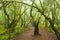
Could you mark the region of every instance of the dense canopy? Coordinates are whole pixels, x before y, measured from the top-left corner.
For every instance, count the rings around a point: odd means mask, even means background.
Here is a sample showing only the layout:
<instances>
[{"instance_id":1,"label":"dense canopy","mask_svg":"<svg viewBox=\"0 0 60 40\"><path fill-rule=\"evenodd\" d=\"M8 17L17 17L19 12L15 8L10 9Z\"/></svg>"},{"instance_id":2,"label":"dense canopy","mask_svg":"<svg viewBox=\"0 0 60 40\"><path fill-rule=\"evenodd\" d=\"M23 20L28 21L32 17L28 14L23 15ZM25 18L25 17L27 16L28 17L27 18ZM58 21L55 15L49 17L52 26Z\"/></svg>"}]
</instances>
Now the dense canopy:
<instances>
[{"instance_id":1,"label":"dense canopy","mask_svg":"<svg viewBox=\"0 0 60 40\"><path fill-rule=\"evenodd\" d=\"M48 30L48 31L53 33L57 36L58 40L60 40L60 0L0 0L0 40L15 40L16 35L17 33L21 33L27 30L29 30L29 29L32 25L34 28L34 35L39 35L40 33L39 34L39 29L43 28L47 30Z\"/></svg>"}]
</instances>

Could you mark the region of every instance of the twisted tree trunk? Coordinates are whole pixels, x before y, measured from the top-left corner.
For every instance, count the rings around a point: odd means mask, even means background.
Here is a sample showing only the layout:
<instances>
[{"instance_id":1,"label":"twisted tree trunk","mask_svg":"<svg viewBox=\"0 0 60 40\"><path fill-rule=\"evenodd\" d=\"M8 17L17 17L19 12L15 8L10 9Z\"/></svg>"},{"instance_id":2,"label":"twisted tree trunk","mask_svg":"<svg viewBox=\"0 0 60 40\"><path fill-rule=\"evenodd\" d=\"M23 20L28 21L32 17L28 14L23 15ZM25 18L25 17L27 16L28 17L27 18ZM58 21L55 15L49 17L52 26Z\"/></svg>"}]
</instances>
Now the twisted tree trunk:
<instances>
[{"instance_id":1,"label":"twisted tree trunk","mask_svg":"<svg viewBox=\"0 0 60 40\"><path fill-rule=\"evenodd\" d=\"M58 39L59 40L60 40L60 34L56 28L54 26L54 22L53 21L49 21L50 25L52 29L55 33Z\"/></svg>"},{"instance_id":2,"label":"twisted tree trunk","mask_svg":"<svg viewBox=\"0 0 60 40\"><path fill-rule=\"evenodd\" d=\"M39 35L39 31L38 24L40 23L36 23L35 21L34 26L34 35Z\"/></svg>"}]
</instances>

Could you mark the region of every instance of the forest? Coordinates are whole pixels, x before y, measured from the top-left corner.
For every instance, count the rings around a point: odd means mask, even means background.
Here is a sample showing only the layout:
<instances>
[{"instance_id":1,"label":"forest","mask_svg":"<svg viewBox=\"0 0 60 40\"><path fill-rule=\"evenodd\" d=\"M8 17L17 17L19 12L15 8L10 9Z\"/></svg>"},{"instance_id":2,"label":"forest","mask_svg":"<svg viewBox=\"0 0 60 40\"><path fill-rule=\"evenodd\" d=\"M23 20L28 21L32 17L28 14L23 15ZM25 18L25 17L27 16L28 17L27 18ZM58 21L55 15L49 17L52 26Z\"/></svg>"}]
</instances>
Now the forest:
<instances>
[{"instance_id":1,"label":"forest","mask_svg":"<svg viewBox=\"0 0 60 40\"><path fill-rule=\"evenodd\" d=\"M0 40L60 40L60 0L0 0Z\"/></svg>"}]
</instances>

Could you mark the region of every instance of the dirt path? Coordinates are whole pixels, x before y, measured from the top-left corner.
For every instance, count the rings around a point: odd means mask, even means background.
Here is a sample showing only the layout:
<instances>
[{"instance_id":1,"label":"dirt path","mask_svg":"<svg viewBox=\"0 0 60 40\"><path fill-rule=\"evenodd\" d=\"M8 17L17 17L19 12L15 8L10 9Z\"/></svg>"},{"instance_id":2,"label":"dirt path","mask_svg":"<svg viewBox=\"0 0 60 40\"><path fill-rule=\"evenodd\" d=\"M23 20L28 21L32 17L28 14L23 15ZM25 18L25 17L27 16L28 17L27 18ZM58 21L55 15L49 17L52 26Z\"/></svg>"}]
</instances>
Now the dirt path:
<instances>
[{"instance_id":1,"label":"dirt path","mask_svg":"<svg viewBox=\"0 0 60 40\"><path fill-rule=\"evenodd\" d=\"M33 36L33 28L31 28L31 29L21 34L16 37L16 40L57 40L57 37L52 33L51 33L44 29L41 29L39 30L41 35L37 36Z\"/></svg>"}]
</instances>

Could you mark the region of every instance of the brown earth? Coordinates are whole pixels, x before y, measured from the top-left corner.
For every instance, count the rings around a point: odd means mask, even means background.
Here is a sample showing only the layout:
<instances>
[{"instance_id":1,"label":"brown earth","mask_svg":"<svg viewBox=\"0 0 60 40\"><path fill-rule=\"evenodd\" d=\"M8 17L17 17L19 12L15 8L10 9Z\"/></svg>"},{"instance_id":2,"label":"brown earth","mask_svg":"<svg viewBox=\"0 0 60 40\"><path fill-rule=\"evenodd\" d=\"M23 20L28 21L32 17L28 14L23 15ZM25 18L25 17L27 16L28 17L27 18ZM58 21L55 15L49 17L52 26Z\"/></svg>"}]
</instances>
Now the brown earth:
<instances>
[{"instance_id":1,"label":"brown earth","mask_svg":"<svg viewBox=\"0 0 60 40\"><path fill-rule=\"evenodd\" d=\"M34 32L33 28L29 28L31 29L21 34L17 35L16 40L57 40L57 38L55 34L47 31L48 30L42 29L39 30L40 34L39 36L33 36L33 30Z\"/></svg>"}]
</instances>

